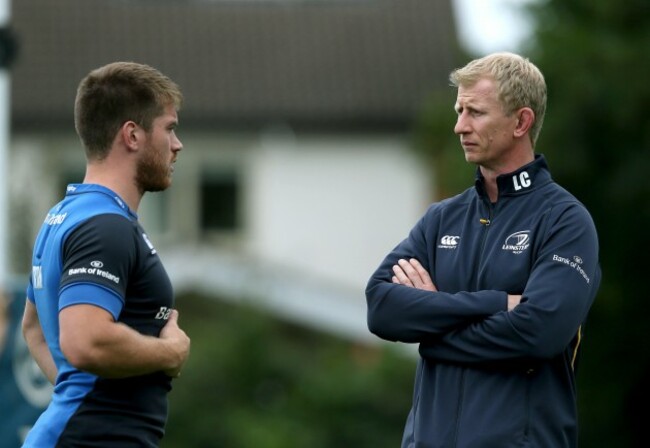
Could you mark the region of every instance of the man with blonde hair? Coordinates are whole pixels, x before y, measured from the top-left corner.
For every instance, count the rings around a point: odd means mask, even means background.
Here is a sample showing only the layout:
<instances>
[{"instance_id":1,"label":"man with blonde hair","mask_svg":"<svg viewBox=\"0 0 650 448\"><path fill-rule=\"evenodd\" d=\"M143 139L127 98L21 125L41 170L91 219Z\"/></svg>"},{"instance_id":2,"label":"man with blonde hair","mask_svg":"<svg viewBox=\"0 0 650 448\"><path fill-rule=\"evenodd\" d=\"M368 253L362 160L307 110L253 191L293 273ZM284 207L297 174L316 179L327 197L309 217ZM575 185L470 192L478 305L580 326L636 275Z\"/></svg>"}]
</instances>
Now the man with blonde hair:
<instances>
[{"instance_id":1,"label":"man with blonde hair","mask_svg":"<svg viewBox=\"0 0 650 448\"><path fill-rule=\"evenodd\" d=\"M546 84L540 71L528 60L512 53L497 53L475 60L451 74L450 79L457 89L455 133L459 136L466 161L477 165L476 184L459 195L433 204L408 235L384 260L370 279L366 290L369 330L385 340L419 344L420 357L415 380L413 404L404 429L402 447L506 448L511 447L577 447L575 364L582 338L582 328L600 284L597 232L589 213L579 201L552 180L545 158L534 151L546 108Z\"/></svg>"},{"instance_id":2,"label":"man with blonde hair","mask_svg":"<svg viewBox=\"0 0 650 448\"><path fill-rule=\"evenodd\" d=\"M175 133L182 96L176 84L157 70L147 65L118 61L94 70L79 83L75 105L75 127L85 149L87 163L84 183L68 185L65 197L48 212L35 243L23 322L23 333L32 356L55 387L51 403L28 434L24 447L157 447L163 435L167 416L167 396L173 378L178 376L189 354L190 340L178 325L172 286L155 248L138 221L137 209L145 192L163 190L170 186L174 164L183 146Z\"/></svg>"}]
</instances>

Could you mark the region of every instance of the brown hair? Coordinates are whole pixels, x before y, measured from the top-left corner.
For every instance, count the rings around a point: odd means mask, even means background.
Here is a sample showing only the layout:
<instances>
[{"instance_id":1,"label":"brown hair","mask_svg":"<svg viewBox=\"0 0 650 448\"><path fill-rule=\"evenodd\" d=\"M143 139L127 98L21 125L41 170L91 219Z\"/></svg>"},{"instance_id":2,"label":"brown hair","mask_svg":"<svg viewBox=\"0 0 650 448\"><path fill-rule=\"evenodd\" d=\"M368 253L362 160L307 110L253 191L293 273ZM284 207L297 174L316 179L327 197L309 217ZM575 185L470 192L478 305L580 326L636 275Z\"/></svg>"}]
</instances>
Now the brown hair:
<instances>
[{"instance_id":1,"label":"brown hair","mask_svg":"<svg viewBox=\"0 0 650 448\"><path fill-rule=\"evenodd\" d=\"M117 132L126 121L134 121L146 131L150 131L154 119L163 114L164 108L172 104L178 110L182 102L182 95L178 86L159 71L147 65L130 62L115 62L93 70L80 82L75 102L75 128L84 146L88 160L102 160L107 156Z\"/></svg>"}]
</instances>

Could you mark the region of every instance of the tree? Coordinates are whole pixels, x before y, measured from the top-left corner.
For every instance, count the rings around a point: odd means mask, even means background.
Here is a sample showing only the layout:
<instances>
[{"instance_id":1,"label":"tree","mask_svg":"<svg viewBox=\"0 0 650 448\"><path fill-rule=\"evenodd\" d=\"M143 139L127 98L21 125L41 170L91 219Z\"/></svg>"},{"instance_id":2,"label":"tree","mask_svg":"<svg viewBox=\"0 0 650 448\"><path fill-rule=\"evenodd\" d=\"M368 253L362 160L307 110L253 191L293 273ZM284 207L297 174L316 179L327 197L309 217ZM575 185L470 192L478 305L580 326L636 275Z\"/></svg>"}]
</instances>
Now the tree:
<instances>
[{"instance_id":1,"label":"tree","mask_svg":"<svg viewBox=\"0 0 650 448\"><path fill-rule=\"evenodd\" d=\"M645 423L639 420L649 399L647 381L650 374L650 352L644 348L646 317L650 309L650 302L645 297L647 269L646 251L650 246L650 235L646 225L650 220L650 116L646 111L650 100L650 3L646 0L548 0L531 9L537 24L536 38L529 49L530 57L544 72L548 87L548 110L539 145L548 158L556 180L576 195L591 212L599 232L603 273L603 284L587 325L584 355L578 377L582 441L585 446L640 446Z\"/></svg>"},{"instance_id":2,"label":"tree","mask_svg":"<svg viewBox=\"0 0 650 448\"><path fill-rule=\"evenodd\" d=\"M217 299L195 295L184 295L177 300L183 326L192 339L192 353L170 396L170 417L162 447L293 448L368 447L377 448L398 446L410 404L415 358L383 348L362 346L282 321L245 305L229 305Z\"/></svg>"}]
</instances>

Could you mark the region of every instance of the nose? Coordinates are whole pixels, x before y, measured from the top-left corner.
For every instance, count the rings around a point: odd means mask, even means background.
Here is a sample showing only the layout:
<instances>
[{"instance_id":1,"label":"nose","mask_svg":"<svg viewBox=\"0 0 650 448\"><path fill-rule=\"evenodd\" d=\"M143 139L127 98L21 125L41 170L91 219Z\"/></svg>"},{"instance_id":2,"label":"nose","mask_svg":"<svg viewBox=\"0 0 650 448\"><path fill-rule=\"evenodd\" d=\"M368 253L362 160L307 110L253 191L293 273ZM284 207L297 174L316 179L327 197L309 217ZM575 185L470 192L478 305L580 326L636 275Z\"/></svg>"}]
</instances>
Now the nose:
<instances>
[{"instance_id":1,"label":"nose","mask_svg":"<svg viewBox=\"0 0 650 448\"><path fill-rule=\"evenodd\" d=\"M468 130L468 126L465 119L465 112L458 114L456 123L454 127L454 133L458 135L461 135L469 132Z\"/></svg>"},{"instance_id":2,"label":"nose","mask_svg":"<svg viewBox=\"0 0 650 448\"><path fill-rule=\"evenodd\" d=\"M177 152L181 151L183 149L183 145L179 138L176 136L175 131L173 135L172 146L172 151L176 153Z\"/></svg>"}]
</instances>

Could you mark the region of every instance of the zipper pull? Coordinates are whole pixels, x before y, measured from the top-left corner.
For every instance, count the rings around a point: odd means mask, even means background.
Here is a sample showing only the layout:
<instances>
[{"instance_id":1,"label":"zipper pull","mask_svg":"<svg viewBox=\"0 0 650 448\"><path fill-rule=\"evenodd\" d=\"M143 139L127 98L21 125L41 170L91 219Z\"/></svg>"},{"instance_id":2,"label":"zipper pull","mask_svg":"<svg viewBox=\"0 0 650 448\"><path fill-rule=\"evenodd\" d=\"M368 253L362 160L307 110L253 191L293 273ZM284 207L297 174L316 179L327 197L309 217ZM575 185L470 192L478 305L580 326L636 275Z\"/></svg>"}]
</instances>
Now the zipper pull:
<instances>
[{"instance_id":1,"label":"zipper pull","mask_svg":"<svg viewBox=\"0 0 650 448\"><path fill-rule=\"evenodd\" d=\"M480 218L479 221L482 225L489 226L491 222L490 219L484 218Z\"/></svg>"}]
</instances>

